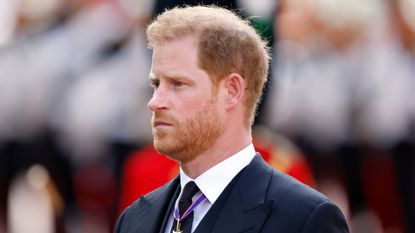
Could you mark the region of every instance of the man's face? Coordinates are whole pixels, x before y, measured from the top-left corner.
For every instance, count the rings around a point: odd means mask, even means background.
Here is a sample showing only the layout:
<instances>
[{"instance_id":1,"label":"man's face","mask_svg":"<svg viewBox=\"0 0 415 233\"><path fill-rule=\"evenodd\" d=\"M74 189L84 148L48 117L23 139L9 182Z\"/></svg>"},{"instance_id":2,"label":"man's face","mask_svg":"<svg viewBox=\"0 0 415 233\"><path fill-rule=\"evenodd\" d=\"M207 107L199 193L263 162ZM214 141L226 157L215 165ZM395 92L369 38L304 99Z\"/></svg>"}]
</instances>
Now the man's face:
<instances>
[{"instance_id":1,"label":"man's face","mask_svg":"<svg viewBox=\"0 0 415 233\"><path fill-rule=\"evenodd\" d=\"M223 131L223 119L219 105L220 105L212 88L212 82L208 74L203 70L199 68L197 58L197 48L195 44L194 37L191 36L168 42L157 44L153 50L152 67L150 74L150 79L154 89L154 94L148 105L153 114L152 119L152 128L154 140L154 145L157 151L181 162L187 162L192 160L198 155L208 150L214 143L218 137Z\"/></svg>"}]
</instances>

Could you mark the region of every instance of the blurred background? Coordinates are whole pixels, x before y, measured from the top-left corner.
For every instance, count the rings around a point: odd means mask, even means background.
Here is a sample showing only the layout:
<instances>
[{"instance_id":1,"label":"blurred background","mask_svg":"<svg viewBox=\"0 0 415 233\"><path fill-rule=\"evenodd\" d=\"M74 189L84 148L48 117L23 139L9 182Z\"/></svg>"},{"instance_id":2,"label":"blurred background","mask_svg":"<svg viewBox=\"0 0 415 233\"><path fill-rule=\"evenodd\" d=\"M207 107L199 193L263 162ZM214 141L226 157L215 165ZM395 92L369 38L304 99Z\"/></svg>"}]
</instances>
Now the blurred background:
<instances>
[{"instance_id":1,"label":"blurred background","mask_svg":"<svg viewBox=\"0 0 415 233\"><path fill-rule=\"evenodd\" d=\"M112 232L115 221L122 210L138 197L152 190L178 174L177 164L154 151L151 143L150 112L146 107L153 90L148 86L148 74L151 62L151 52L146 46L144 30L149 20L166 9L177 5L216 4L235 10L243 17L247 17L269 43L273 53L270 75L255 123L254 144L269 164L326 194L339 205L347 218L353 233L413 233L415 229L415 0L236 0L232 1L124 0L0 0L0 232L23 233L70 233L74 232L103 233Z\"/></svg>"}]
</instances>

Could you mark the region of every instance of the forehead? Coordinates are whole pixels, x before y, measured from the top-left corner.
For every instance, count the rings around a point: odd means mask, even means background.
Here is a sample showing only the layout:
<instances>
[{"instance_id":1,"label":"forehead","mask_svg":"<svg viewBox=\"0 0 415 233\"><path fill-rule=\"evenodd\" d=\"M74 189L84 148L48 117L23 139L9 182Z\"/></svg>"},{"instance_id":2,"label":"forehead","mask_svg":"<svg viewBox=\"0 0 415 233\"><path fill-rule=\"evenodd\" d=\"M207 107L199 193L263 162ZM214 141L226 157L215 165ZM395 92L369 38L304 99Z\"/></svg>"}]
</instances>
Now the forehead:
<instances>
[{"instance_id":1,"label":"forehead","mask_svg":"<svg viewBox=\"0 0 415 233\"><path fill-rule=\"evenodd\" d=\"M187 36L181 37L173 40L163 41L159 42L154 45L153 52L153 62L166 59L169 60L177 58L185 59L186 58L194 60L197 54L197 49L196 40L195 36Z\"/></svg>"},{"instance_id":2,"label":"forehead","mask_svg":"<svg viewBox=\"0 0 415 233\"><path fill-rule=\"evenodd\" d=\"M155 77L164 76L180 76L179 74L186 76L193 76L197 74L195 73L205 72L199 67L198 62L196 40L194 36L187 36L181 38L170 41L162 42L155 44L153 51L152 61L151 76Z\"/></svg>"}]
</instances>

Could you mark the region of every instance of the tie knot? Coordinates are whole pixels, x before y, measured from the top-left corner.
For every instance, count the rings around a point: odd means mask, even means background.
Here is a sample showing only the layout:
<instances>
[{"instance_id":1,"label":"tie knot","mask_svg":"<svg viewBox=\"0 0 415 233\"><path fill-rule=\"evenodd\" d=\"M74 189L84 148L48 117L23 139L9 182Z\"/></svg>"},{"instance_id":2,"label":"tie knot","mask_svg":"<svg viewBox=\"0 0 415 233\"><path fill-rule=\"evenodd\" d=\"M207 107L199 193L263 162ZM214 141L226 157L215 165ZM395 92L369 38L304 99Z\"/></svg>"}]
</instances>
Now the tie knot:
<instances>
[{"instance_id":1,"label":"tie knot","mask_svg":"<svg viewBox=\"0 0 415 233\"><path fill-rule=\"evenodd\" d=\"M184 186L182 194L180 198L180 200L185 201L190 200L190 202L192 198L199 190L199 189L195 183L196 182L190 181L192 182L189 182Z\"/></svg>"}]
</instances>

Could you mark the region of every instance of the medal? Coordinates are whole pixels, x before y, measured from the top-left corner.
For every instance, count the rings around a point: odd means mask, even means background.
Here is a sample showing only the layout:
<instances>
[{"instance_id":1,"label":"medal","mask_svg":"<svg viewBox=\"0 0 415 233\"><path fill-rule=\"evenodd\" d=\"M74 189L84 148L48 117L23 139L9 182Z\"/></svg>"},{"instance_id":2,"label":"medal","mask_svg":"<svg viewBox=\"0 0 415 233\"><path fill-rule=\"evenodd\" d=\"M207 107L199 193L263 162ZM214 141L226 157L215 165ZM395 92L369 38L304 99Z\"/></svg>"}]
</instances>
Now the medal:
<instances>
[{"instance_id":1,"label":"medal","mask_svg":"<svg viewBox=\"0 0 415 233\"><path fill-rule=\"evenodd\" d=\"M177 222L176 227L172 232L173 233L182 233L184 232L182 228L181 230L181 226L180 222L186 218L197 206L206 200L206 196L203 194L201 194L196 200L196 201L192 203L190 207L181 215L180 214L178 208L176 208L173 214L173 216L176 221Z\"/></svg>"},{"instance_id":2,"label":"medal","mask_svg":"<svg viewBox=\"0 0 415 233\"><path fill-rule=\"evenodd\" d=\"M182 233L184 232L180 230L180 223L178 220L177 222L175 231L174 229L172 233Z\"/></svg>"}]
</instances>

